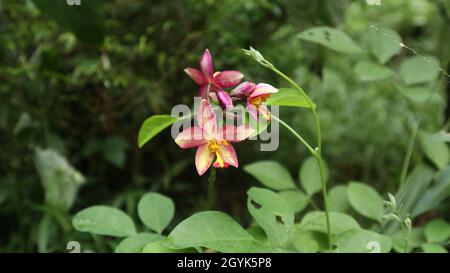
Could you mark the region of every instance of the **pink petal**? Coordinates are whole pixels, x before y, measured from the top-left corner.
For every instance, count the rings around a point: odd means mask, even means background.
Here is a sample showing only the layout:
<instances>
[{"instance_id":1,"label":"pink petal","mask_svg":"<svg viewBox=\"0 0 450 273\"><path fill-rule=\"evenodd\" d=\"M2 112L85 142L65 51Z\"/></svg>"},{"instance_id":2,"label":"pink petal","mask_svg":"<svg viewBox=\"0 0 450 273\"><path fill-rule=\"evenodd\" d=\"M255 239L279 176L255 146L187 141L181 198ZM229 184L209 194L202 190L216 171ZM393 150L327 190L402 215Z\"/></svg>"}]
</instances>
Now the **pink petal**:
<instances>
[{"instance_id":1,"label":"pink petal","mask_svg":"<svg viewBox=\"0 0 450 273\"><path fill-rule=\"evenodd\" d=\"M231 108L233 107L233 103L231 98L229 95L229 94L222 90L217 90L216 93L218 100L220 103L224 108L231 107Z\"/></svg>"},{"instance_id":2,"label":"pink petal","mask_svg":"<svg viewBox=\"0 0 450 273\"><path fill-rule=\"evenodd\" d=\"M232 90L230 93L231 96L242 97L244 97L250 95L253 91L256 85L253 83L248 81L242 83Z\"/></svg>"},{"instance_id":3,"label":"pink petal","mask_svg":"<svg viewBox=\"0 0 450 273\"><path fill-rule=\"evenodd\" d=\"M224 162L225 163L226 163L237 168L239 164L238 163L237 155L235 150L231 144L226 144L228 145L221 145L217 151L218 153L221 157Z\"/></svg>"},{"instance_id":4,"label":"pink petal","mask_svg":"<svg viewBox=\"0 0 450 273\"><path fill-rule=\"evenodd\" d=\"M253 120L258 121L258 111L257 107L251 104L248 104L247 107L247 111L248 111L250 116Z\"/></svg>"},{"instance_id":5,"label":"pink petal","mask_svg":"<svg viewBox=\"0 0 450 273\"><path fill-rule=\"evenodd\" d=\"M244 76L241 72L237 71L223 71L214 75L214 80L216 84L223 88L226 88L235 86L240 83L240 82Z\"/></svg>"},{"instance_id":6,"label":"pink petal","mask_svg":"<svg viewBox=\"0 0 450 273\"><path fill-rule=\"evenodd\" d=\"M216 115L212 108L210 104L206 99L202 99L200 106L198 110L196 118L200 128L202 128L205 134L206 134L206 138L209 138L215 135L216 131Z\"/></svg>"},{"instance_id":7,"label":"pink petal","mask_svg":"<svg viewBox=\"0 0 450 273\"><path fill-rule=\"evenodd\" d=\"M267 120L271 120L271 115L269 110L268 109L266 105L261 105L258 107L259 115L263 117Z\"/></svg>"},{"instance_id":8,"label":"pink petal","mask_svg":"<svg viewBox=\"0 0 450 273\"><path fill-rule=\"evenodd\" d=\"M221 134L222 138L230 142L239 142L244 140L250 136L254 131L250 126L246 125L241 125L237 127L233 125L225 125L223 129Z\"/></svg>"},{"instance_id":9,"label":"pink petal","mask_svg":"<svg viewBox=\"0 0 450 273\"><path fill-rule=\"evenodd\" d=\"M214 158L215 153L210 152L208 148L208 144L203 144L205 145L200 146L197 150L195 158L195 163L197 171L200 176L204 174L209 168Z\"/></svg>"},{"instance_id":10,"label":"pink petal","mask_svg":"<svg viewBox=\"0 0 450 273\"><path fill-rule=\"evenodd\" d=\"M213 75L213 63L211 54L209 50L207 49L205 49L200 62L200 66L203 73L207 78L211 78Z\"/></svg>"},{"instance_id":11,"label":"pink petal","mask_svg":"<svg viewBox=\"0 0 450 273\"><path fill-rule=\"evenodd\" d=\"M206 78L200 70L193 68L187 67L189 68L184 69L185 73L195 82L199 85L203 85L207 83L208 82Z\"/></svg>"},{"instance_id":12,"label":"pink petal","mask_svg":"<svg viewBox=\"0 0 450 273\"><path fill-rule=\"evenodd\" d=\"M204 133L201 128L194 126L195 127L190 127L184 130L176 137L175 141L179 146L180 147L184 149L188 148L197 147L207 142L208 141L204 139Z\"/></svg>"},{"instance_id":13,"label":"pink petal","mask_svg":"<svg viewBox=\"0 0 450 273\"><path fill-rule=\"evenodd\" d=\"M198 96L203 98L206 99L208 94L208 88L209 84L203 84L205 85L201 85L198 92Z\"/></svg>"},{"instance_id":14,"label":"pink petal","mask_svg":"<svg viewBox=\"0 0 450 273\"><path fill-rule=\"evenodd\" d=\"M262 83L258 83L260 84L257 84L254 90L251 94L250 97L253 98L259 96L278 92L278 89L274 88L274 87L268 84Z\"/></svg>"}]
</instances>

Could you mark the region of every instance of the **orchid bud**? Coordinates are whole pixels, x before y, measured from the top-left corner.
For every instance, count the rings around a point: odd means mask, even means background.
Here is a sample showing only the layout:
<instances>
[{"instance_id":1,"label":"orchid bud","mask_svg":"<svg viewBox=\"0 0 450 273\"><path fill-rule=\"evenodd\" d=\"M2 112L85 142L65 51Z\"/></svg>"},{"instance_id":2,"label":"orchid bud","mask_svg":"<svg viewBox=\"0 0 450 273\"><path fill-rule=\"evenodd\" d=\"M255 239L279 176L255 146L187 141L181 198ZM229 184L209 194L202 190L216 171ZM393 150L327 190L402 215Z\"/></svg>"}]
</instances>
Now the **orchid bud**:
<instances>
[{"instance_id":1,"label":"orchid bud","mask_svg":"<svg viewBox=\"0 0 450 273\"><path fill-rule=\"evenodd\" d=\"M243 82L230 92L230 95L235 97L239 97L240 98L249 96L253 91L254 90L256 85L254 83L247 81L248 82Z\"/></svg>"},{"instance_id":2,"label":"orchid bud","mask_svg":"<svg viewBox=\"0 0 450 273\"><path fill-rule=\"evenodd\" d=\"M229 95L229 94L222 90L217 90L216 92L217 98L219 102L222 106L224 108L233 107L233 103L231 98Z\"/></svg>"}]
</instances>

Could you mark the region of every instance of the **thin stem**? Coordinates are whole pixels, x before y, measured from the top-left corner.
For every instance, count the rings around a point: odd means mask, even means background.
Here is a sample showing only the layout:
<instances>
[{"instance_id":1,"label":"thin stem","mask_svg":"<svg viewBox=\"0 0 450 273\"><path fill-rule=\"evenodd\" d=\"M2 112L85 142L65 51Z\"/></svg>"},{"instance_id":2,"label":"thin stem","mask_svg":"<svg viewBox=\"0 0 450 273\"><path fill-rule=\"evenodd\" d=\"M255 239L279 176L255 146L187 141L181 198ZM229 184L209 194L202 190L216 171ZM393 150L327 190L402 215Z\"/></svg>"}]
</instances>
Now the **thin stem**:
<instances>
[{"instance_id":1,"label":"thin stem","mask_svg":"<svg viewBox=\"0 0 450 273\"><path fill-rule=\"evenodd\" d=\"M311 154L311 155L315 157L316 155L316 150L313 149L307 141L303 138L291 127L286 123L274 115L271 115L271 118L278 121L281 124L287 129L304 144Z\"/></svg>"},{"instance_id":2,"label":"thin stem","mask_svg":"<svg viewBox=\"0 0 450 273\"><path fill-rule=\"evenodd\" d=\"M215 206L216 200L215 194L216 176L216 170L213 166L210 170L210 173L208 179L208 190L207 199L208 209L212 210Z\"/></svg>"},{"instance_id":3,"label":"thin stem","mask_svg":"<svg viewBox=\"0 0 450 273\"><path fill-rule=\"evenodd\" d=\"M399 184L400 189L403 185L406 179L408 169L412 154L412 153L416 139L419 127L420 127L420 122L416 122L414 125L413 130L411 134L407 149L407 152L405 156L402 168L401 173Z\"/></svg>"},{"instance_id":4,"label":"thin stem","mask_svg":"<svg viewBox=\"0 0 450 273\"><path fill-rule=\"evenodd\" d=\"M319 166L321 180L322 192L324 200L324 207L326 218L328 238L329 249L332 250L332 240L331 225L328 204L328 197L326 185L326 178L325 178L323 162L321 154L322 152L322 146L321 127L317 112L314 104L304 90L294 81L286 75L277 69L272 65L267 66L277 74L283 78L287 81L303 95L307 102L313 115L316 125L317 144L317 148L313 154L317 161Z\"/></svg>"}]
</instances>

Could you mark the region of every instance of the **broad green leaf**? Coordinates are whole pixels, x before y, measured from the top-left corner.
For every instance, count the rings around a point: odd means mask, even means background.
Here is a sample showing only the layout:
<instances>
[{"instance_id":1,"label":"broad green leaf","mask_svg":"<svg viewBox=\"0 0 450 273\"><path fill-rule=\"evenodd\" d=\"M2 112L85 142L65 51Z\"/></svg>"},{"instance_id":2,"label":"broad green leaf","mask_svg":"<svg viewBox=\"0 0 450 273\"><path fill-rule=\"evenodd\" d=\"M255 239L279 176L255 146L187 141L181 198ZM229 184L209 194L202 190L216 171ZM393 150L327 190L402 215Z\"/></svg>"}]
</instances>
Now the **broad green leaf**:
<instances>
[{"instance_id":1,"label":"broad green leaf","mask_svg":"<svg viewBox=\"0 0 450 273\"><path fill-rule=\"evenodd\" d=\"M257 225L254 225L247 229L247 232L256 240L265 243L267 242L267 236L265 232L261 227Z\"/></svg>"},{"instance_id":2,"label":"broad green leaf","mask_svg":"<svg viewBox=\"0 0 450 273\"><path fill-rule=\"evenodd\" d=\"M421 246L423 247L422 248L425 253L448 253L448 252L445 248L440 245L436 244L425 244Z\"/></svg>"},{"instance_id":3,"label":"broad green leaf","mask_svg":"<svg viewBox=\"0 0 450 273\"><path fill-rule=\"evenodd\" d=\"M413 102L418 104L423 103L429 100L432 94L432 90L431 90L427 87L422 86L410 87L405 87L401 85L397 84L396 89L403 95L409 99Z\"/></svg>"},{"instance_id":4,"label":"broad green leaf","mask_svg":"<svg viewBox=\"0 0 450 273\"><path fill-rule=\"evenodd\" d=\"M318 232L312 231L308 231L296 230L293 235L293 239L292 240L295 248L298 252L303 253L314 253L322 251L328 249L328 240L326 234Z\"/></svg>"},{"instance_id":5,"label":"broad green leaf","mask_svg":"<svg viewBox=\"0 0 450 273\"><path fill-rule=\"evenodd\" d=\"M325 233L327 233L326 217L325 212L321 211L314 211L305 215L301 221L295 228L306 231L315 231ZM349 230L356 230L361 229L360 225L350 216L346 214L337 212L330 212L330 220L332 228L332 234L337 235Z\"/></svg>"},{"instance_id":6,"label":"broad green leaf","mask_svg":"<svg viewBox=\"0 0 450 273\"><path fill-rule=\"evenodd\" d=\"M307 108L311 108L304 96L297 90L290 88L280 88L278 92L278 93L271 94L271 96L267 99L266 104L268 105L287 106L300 107ZM315 106L313 103L313 107L315 108Z\"/></svg>"},{"instance_id":7,"label":"broad green leaf","mask_svg":"<svg viewBox=\"0 0 450 273\"><path fill-rule=\"evenodd\" d=\"M450 158L449 150L447 144L443 142L435 141L432 140L432 135L427 133L422 132L420 135L421 144L424 151L428 158L441 170L445 168L449 164Z\"/></svg>"},{"instance_id":8,"label":"broad green leaf","mask_svg":"<svg viewBox=\"0 0 450 273\"><path fill-rule=\"evenodd\" d=\"M259 161L245 166L244 169L245 171L253 176L260 182L265 186L277 190L285 190L294 189L295 185L289 172L286 168L277 162L273 161Z\"/></svg>"},{"instance_id":9,"label":"broad green leaf","mask_svg":"<svg viewBox=\"0 0 450 273\"><path fill-rule=\"evenodd\" d=\"M255 241L251 235L247 232L227 214L215 211L208 211L197 213L186 219L176 226L170 234L169 237L171 243L178 248L205 247L213 249L222 252L246 252L250 250Z\"/></svg>"},{"instance_id":10,"label":"broad green leaf","mask_svg":"<svg viewBox=\"0 0 450 273\"><path fill-rule=\"evenodd\" d=\"M285 199L276 193L267 189L253 187L247 191L248 197L247 205L250 213L258 224L265 232L270 242L275 246L282 247L288 241L294 222L294 213L291 207Z\"/></svg>"},{"instance_id":11,"label":"broad green leaf","mask_svg":"<svg viewBox=\"0 0 450 273\"><path fill-rule=\"evenodd\" d=\"M339 235L336 240L336 246L337 244L336 252L341 253L387 253L391 251L392 245L392 241L390 237L376 233L371 231L361 229L359 230L350 230Z\"/></svg>"},{"instance_id":12,"label":"broad green leaf","mask_svg":"<svg viewBox=\"0 0 450 273\"><path fill-rule=\"evenodd\" d=\"M175 118L169 115L154 115L145 120L141 127L139 131L138 138L138 146L141 147L159 133L163 130L177 121L177 118Z\"/></svg>"},{"instance_id":13,"label":"broad green leaf","mask_svg":"<svg viewBox=\"0 0 450 273\"><path fill-rule=\"evenodd\" d=\"M347 189L348 198L351 205L357 212L366 217L378 221L380 223L384 212L383 203L383 199L378 193L378 192L371 187L365 184L357 182L350 182Z\"/></svg>"},{"instance_id":14,"label":"broad green leaf","mask_svg":"<svg viewBox=\"0 0 450 273\"><path fill-rule=\"evenodd\" d=\"M317 161L314 157L310 157L304 161L300 169L299 175L299 179L302 186L308 196L311 196L317 192L321 190L322 186L321 183L321 179L319 165ZM325 179L328 180L328 169L325 162L323 162Z\"/></svg>"},{"instance_id":15,"label":"broad green leaf","mask_svg":"<svg viewBox=\"0 0 450 273\"><path fill-rule=\"evenodd\" d=\"M279 195L284 198L291 207L295 214L296 213L301 212L308 205L310 198L301 191L299 190L290 190L292 191L287 191L279 192Z\"/></svg>"},{"instance_id":16,"label":"broad green leaf","mask_svg":"<svg viewBox=\"0 0 450 273\"><path fill-rule=\"evenodd\" d=\"M86 182L83 175L77 170L58 152L52 149L48 149L44 150L37 148L34 154L34 162L44 189L46 202L47 204L55 206L65 210L71 208L75 200L79 187Z\"/></svg>"},{"instance_id":17,"label":"broad green leaf","mask_svg":"<svg viewBox=\"0 0 450 273\"><path fill-rule=\"evenodd\" d=\"M74 33L81 41L99 46L102 45L106 33L106 29L104 21L103 8L103 4L101 0L80 1L83 3L78 6L69 6L66 1L58 0L33 0L37 7L42 11L43 15L47 16L51 19L55 20L61 27L63 29Z\"/></svg>"},{"instance_id":18,"label":"broad green leaf","mask_svg":"<svg viewBox=\"0 0 450 273\"><path fill-rule=\"evenodd\" d=\"M146 193L140 200L138 204L138 213L139 217L146 226L160 234L165 229L172 219L174 215L175 209L173 201L169 198L165 196L158 193Z\"/></svg>"},{"instance_id":19,"label":"broad green leaf","mask_svg":"<svg viewBox=\"0 0 450 273\"><path fill-rule=\"evenodd\" d=\"M411 252L414 248L417 248L423 245L426 241L424 233L424 228L413 228L409 237L408 245L408 249L407 252ZM402 229L398 231L392 236L393 246L394 250L399 253L405 253L406 251L406 243L407 231L404 229Z\"/></svg>"},{"instance_id":20,"label":"broad green leaf","mask_svg":"<svg viewBox=\"0 0 450 273\"><path fill-rule=\"evenodd\" d=\"M374 28L369 28L368 34L368 38L369 48L373 54L377 57L378 61L382 64L384 64L389 61L392 57L396 55L400 52L401 48L400 44L402 40L399 34L395 31L389 28L385 27L378 27L378 30Z\"/></svg>"},{"instance_id":21,"label":"broad green leaf","mask_svg":"<svg viewBox=\"0 0 450 273\"><path fill-rule=\"evenodd\" d=\"M158 234L146 233L140 233L126 238L119 243L115 249L115 253L140 253L142 252L144 247L150 243L162 240L164 237Z\"/></svg>"},{"instance_id":22,"label":"broad green leaf","mask_svg":"<svg viewBox=\"0 0 450 273\"><path fill-rule=\"evenodd\" d=\"M407 85L411 85L428 82L436 80L439 74L439 68L440 64L438 59L433 56L426 56L423 58L418 56L414 56L407 59L401 64L400 71L401 76L403 80Z\"/></svg>"},{"instance_id":23,"label":"broad green leaf","mask_svg":"<svg viewBox=\"0 0 450 273\"><path fill-rule=\"evenodd\" d=\"M444 200L450 195L450 167L447 167L444 171L439 172L432 186L426 191L424 195L420 200L414 210L412 214L414 217L436 207Z\"/></svg>"},{"instance_id":24,"label":"broad green leaf","mask_svg":"<svg viewBox=\"0 0 450 273\"><path fill-rule=\"evenodd\" d=\"M329 207L330 211L338 212L342 212L344 213L348 211L350 207L350 204L348 199L347 190L347 186L343 185L339 185L332 188L329 193L328 200Z\"/></svg>"},{"instance_id":25,"label":"broad green leaf","mask_svg":"<svg viewBox=\"0 0 450 273\"><path fill-rule=\"evenodd\" d=\"M450 225L446 222L441 219L437 219L428 223L425 228L425 235L428 243L445 243L450 236Z\"/></svg>"},{"instance_id":26,"label":"broad green leaf","mask_svg":"<svg viewBox=\"0 0 450 273\"><path fill-rule=\"evenodd\" d=\"M303 40L319 44L339 52L348 53L352 54L355 53L361 53L362 51L361 49L346 33L339 29L323 26L321 27L317 27L311 28L300 33L298 37Z\"/></svg>"},{"instance_id":27,"label":"broad green leaf","mask_svg":"<svg viewBox=\"0 0 450 273\"><path fill-rule=\"evenodd\" d=\"M167 238L165 239L154 242L152 242L146 245L145 246L142 251L144 253L195 253L197 252L195 248L177 248L173 247L173 243L172 245Z\"/></svg>"},{"instance_id":28,"label":"broad green leaf","mask_svg":"<svg viewBox=\"0 0 450 273\"><path fill-rule=\"evenodd\" d=\"M101 205L97 205L82 210L75 215L73 219L73 225L76 230L83 232L88 232L100 235L105 235L117 237L124 237L136 235L136 230L132 219L122 211L116 208Z\"/></svg>"},{"instance_id":29,"label":"broad green leaf","mask_svg":"<svg viewBox=\"0 0 450 273\"><path fill-rule=\"evenodd\" d=\"M355 72L359 79L363 81L377 81L384 80L393 76L394 72L390 69L386 67L379 65L374 64L364 61L362 61L357 63L355 67Z\"/></svg>"}]
</instances>

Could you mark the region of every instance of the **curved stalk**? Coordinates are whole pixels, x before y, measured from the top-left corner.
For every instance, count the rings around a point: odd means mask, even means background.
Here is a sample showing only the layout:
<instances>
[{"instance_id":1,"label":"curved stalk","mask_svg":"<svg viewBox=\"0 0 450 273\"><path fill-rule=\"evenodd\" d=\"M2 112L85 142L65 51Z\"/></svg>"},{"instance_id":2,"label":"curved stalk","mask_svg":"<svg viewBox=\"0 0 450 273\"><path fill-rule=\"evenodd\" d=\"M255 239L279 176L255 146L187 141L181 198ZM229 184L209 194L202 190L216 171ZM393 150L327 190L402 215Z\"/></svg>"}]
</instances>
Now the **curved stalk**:
<instances>
[{"instance_id":1,"label":"curved stalk","mask_svg":"<svg viewBox=\"0 0 450 273\"><path fill-rule=\"evenodd\" d=\"M322 192L324 201L324 207L326 218L327 229L329 248L331 251L332 247L332 240L331 225L328 204L328 197L326 185L326 180L324 172L323 160L321 155L322 149L321 127L319 118L313 102L302 88L294 81L286 75L277 69L272 65L267 66L277 74L283 78L287 81L296 89L302 94L307 101L314 118L316 125L317 145L317 149L313 150L312 154L316 159L319 166L320 175L321 179ZM293 133L305 144L301 137L294 131ZM307 146L308 149L313 148L309 147Z\"/></svg>"}]
</instances>

